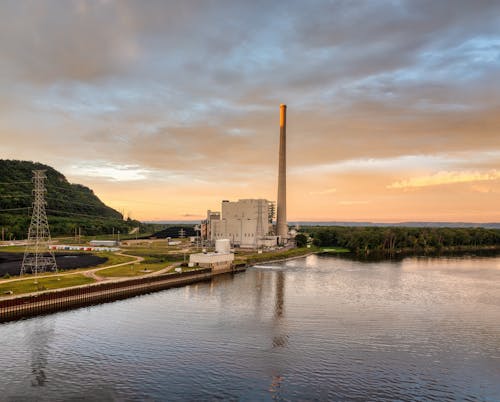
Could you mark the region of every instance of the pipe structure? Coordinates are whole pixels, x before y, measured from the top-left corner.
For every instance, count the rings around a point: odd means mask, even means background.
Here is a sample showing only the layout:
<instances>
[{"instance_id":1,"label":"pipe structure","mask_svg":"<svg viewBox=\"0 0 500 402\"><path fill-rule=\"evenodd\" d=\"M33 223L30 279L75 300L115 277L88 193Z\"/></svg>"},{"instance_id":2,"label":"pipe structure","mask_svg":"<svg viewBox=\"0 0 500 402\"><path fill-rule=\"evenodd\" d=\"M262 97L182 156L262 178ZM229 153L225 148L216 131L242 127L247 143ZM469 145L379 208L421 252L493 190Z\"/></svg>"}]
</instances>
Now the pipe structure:
<instances>
[{"instance_id":1,"label":"pipe structure","mask_svg":"<svg viewBox=\"0 0 500 402\"><path fill-rule=\"evenodd\" d=\"M280 243L285 242L288 237L288 229L286 211L286 112L287 106L284 104L280 104L280 134L279 157L278 187L277 206L276 234L280 237Z\"/></svg>"}]
</instances>

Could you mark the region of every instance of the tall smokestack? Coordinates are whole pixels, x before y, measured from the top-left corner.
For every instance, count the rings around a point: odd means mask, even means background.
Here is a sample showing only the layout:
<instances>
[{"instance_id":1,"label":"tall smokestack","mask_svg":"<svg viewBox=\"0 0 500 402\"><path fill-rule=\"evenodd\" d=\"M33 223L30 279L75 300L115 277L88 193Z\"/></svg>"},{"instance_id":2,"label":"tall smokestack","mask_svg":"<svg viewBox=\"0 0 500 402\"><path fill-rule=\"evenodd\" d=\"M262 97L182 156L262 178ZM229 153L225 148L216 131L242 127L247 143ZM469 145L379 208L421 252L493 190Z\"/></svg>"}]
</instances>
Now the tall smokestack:
<instances>
[{"instance_id":1,"label":"tall smokestack","mask_svg":"<svg viewBox=\"0 0 500 402\"><path fill-rule=\"evenodd\" d=\"M284 239L288 238L288 229L286 213L286 112L287 106L284 104L280 104L280 134L279 157L278 191L277 202L277 225L276 223L277 234L280 238L281 243Z\"/></svg>"}]
</instances>

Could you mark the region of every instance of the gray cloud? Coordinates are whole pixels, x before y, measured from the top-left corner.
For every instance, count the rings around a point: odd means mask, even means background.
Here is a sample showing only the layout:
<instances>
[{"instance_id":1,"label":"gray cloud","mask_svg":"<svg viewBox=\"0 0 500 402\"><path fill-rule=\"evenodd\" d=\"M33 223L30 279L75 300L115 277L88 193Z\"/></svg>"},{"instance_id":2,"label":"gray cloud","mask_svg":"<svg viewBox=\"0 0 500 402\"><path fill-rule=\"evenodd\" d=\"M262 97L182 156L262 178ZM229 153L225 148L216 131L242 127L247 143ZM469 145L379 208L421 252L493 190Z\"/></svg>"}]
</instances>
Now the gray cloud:
<instances>
[{"instance_id":1,"label":"gray cloud","mask_svg":"<svg viewBox=\"0 0 500 402\"><path fill-rule=\"evenodd\" d=\"M238 178L253 168L260 173L274 170L277 138L277 105L283 101L289 104L290 163L299 166L350 159L493 149L500 149L498 134L500 95L492 84L500 79L500 3L491 1L382 1L257 2L83 1L7 1L0 3L0 86L0 117L1 150L11 156L22 146L26 155L46 155L47 159L103 160L213 179L221 171ZM236 129L247 135L235 136Z\"/></svg>"}]
</instances>

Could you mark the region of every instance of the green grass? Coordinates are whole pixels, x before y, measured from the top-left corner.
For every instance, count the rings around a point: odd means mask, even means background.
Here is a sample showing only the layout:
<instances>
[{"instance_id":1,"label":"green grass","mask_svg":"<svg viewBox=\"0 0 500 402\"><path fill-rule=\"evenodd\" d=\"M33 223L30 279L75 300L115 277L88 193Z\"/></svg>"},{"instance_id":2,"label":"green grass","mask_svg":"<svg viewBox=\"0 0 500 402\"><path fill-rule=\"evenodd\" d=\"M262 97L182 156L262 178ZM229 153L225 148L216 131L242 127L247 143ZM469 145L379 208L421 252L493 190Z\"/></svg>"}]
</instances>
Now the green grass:
<instances>
[{"instance_id":1,"label":"green grass","mask_svg":"<svg viewBox=\"0 0 500 402\"><path fill-rule=\"evenodd\" d=\"M350 250L345 248L339 247L329 247L327 248L323 248L321 252L327 254L332 254L345 253L349 253L350 251Z\"/></svg>"},{"instance_id":2,"label":"green grass","mask_svg":"<svg viewBox=\"0 0 500 402\"><path fill-rule=\"evenodd\" d=\"M24 246L4 246L0 247L0 252L20 253L24 253L26 246L22 245Z\"/></svg>"},{"instance_id":3,"label":"green grass","mask_svg":"<svg viewBox=\"0 0 500 402\"><path fill-rule=\"evenodd\" d=\"M149 273L156 272L170 265L169 263L140 263L138 264L130 264L122 266L110 268L98 271L96 275L104 277L132 277L145 275Z\"/></svg>"},{"instance_id":4,"label":"green grass","mask_svg":"<svg viewBox=\"0 0 500 402\"><path fill-rule=\"evenodd\" d=\"M101 268L118 264L134 261L135 259L134 257L124 256L125 255L120 255L110 252L103 252L101 253L92 253L97 256L107 258L107 261L94 267L90 267L84 268L87 270L93 268Z\"/></svg>"},{"instance_id":5,"label":"green grass","mask_svg":"<svg viewBox=\"0 0 500 402\"><path fill-rule=\"evenodd\" d=\"M167 246L166 243L155 242L150 245L152 246L127 246L122 249L124 253L129 253L133 255L145 256L158 255L156 256L182 255L184 249L189 249L191 253L196 251L195 249L186 244L181 247L177 246ZM199 249L196 250L199 251ZM185 253L188 254L188 252Z\"/></svg>"},{"instance_id":6,"label":"green grass","mask_svg":"<svg viewBox=\"0 0 500 402\"><path fill-rule=\"evenodd\" d=\"M288 250L280 250L268 252L264 252L261 254L251 254L239 256L237 258L237 262L245 261L250 264L255 263L296 257L319 251L320 250L314 247L309 248L303 247L305 248L296 248Z\"/></svg>"},{"instance_id":7,"label":"green grass","mask_svg":"<svg viewBox=\"0 0 500 402\"><path fill-rule=\"evenodd\" d=\"M64 288L69 287L87 284L95 282L95 280L76 273L75 275L68 275L60 276L56 275L45 278L39 278L36 285L34 277L24 280L0 283L0 297L8 296L5 292L12 291L14 295L52 289Z\"/></svg>"}]
</instances>

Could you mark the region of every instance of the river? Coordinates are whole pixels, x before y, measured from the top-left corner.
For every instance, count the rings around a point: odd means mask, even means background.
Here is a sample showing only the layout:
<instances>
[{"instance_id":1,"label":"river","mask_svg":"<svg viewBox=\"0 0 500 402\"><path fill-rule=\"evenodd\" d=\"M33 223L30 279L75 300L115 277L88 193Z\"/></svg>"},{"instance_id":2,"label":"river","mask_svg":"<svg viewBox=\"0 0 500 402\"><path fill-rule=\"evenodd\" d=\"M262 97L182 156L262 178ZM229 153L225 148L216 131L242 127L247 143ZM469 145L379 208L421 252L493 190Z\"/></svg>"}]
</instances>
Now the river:
<instances>
[{"instance_id":1,"label":"river","mask_svg":"<svg viewBox=\"0 0 500 402\"><path fill-rule=\"evenodd\" d=\"M0 325L0 400L193 400L236 399L252 401L271 400L474 400L499 401L500 395L500 257L409 258L396 262L362 262L315 255L281 263L258 265L241 274L223 276L212 281L123 300Z\"/></svg>"}]
</instances>

